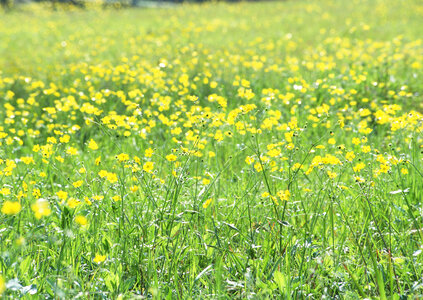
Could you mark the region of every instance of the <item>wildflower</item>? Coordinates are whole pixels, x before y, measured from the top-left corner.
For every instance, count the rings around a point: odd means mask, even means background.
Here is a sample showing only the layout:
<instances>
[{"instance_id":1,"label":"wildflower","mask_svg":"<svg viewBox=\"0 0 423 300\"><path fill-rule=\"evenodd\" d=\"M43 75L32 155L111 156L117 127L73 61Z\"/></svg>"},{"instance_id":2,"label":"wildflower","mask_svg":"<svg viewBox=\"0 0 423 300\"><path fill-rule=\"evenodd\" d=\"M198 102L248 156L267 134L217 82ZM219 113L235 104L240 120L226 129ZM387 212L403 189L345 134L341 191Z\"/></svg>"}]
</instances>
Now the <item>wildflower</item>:
<instances>
[{"instance_id":1,"label":"wildflower","mask_svg":"<svg viewBox=\"0 0 423 300\"><path fill-rule=\"evenodd\" d=\"M113 173L109 172L111 173L108 172L106 176L108 181L113 184L114 182L115 184L118 180L117 174Z\"/></svg>"},{"instance_id":2,"label":"wildflower","mask_svg":"<svg viewBox=\"0 0 423 300\"><path fill-rule=\"evenodd\" d=\"M65 135L61 137L59 138L61 139L59 139L61 143L65 143L64 144L69 142L70 141L70 137L69 135Z\"/></svg>"},{"instance_id":3,"label":"wildflower","mask_svg":"<svg viewBox=\"0 0 423 300\"><path fill-rule=\"evenodd\" d=\"M211 198L208 199L204 202L202 206L204 206L202 207L206 209L212 202L214 200Z\"/></svg>"},{"instance_id":4,"label":"wildflower","mask_svg":"<svg viewBox=\"0 0 423 300\"><path fill-rule=\"evenodd\" d=\"M353 167L354 172L359 172L363 169L365 168L365 164L362 162L358 163Z\"/></svg>"},{"instance_id":5,"label":"wildflower","mask_svg":"<svg viewBox=\"0 0 423 300\"><path fill-rule=\"evenodd\" d=\"M137 191L138 191L139 187L136 185L130 187L130 191L134 193Z\"/></svg>"},{"instance_id":6,"label":"wildflower","mask_svg":"<svg viewBox=\"0 0 423 300\"><path fill-rule=\"evenodd\" d=\"M10 215L15 215L19 213L21 209L21 205L19 202L5 201L2 206L1 211L3 214Z\"/></svg>"},{"instance_id":7,"label":"wildflower","mask_svg":"<svg viewBox=\"0 0 423 300\"><path fill-rule=\"evenodd\" d=\"M154 168L154 163L152 162L146 162L143 166L143 170L148 173L152 173L152 172Z\"/></svg>"},{"instance_id":8,"label":"wildflower","mask_svg":"<svg viewBox=\"0 0 423 300\"><path fill-rule=\"evenodd\" d=\"M40 198L31 206L32 211L34 212L35 216L37 219L41 219L44 216L49 216L51 213L51 211L49 203L47 200Z\"/></svg>"},{"instance_id":9,"label":"wildflower","mask_svg":"<svg viewBox=\"0 0 423 300\"><path fill-rule=\"evenodd\" d=\"M365 182L365 179L361 177L357 176L354 177L354 178L356 182L361 183Z\"/></svg>"},{"instance_id":10,"label":"wildflower","mask_svg":"<svg viewBox=\"0 0 423 300\"><path fill-rule=\"evenodd\" d=\"M99 148L96 142L92 139L91 139L88 144L88 148L92 150L98 150Z\"/></svg>"},{"instance_id":11,"label":"wildflower","mask_svg":"<svg viewBox=\"0 0 423 300\"><path fill-rule=\"evenodd\" d=\"M389 171L390 167L389 165L385 164L381 164L380 167L380 172L383 173L387 173Z\"/></svg>"},{"instance_id":12,"label":"wildflower","mask_svg":"<svg viewBox=\"0 0 423 300\"><path fill-rule=\"evenodd\" d=\"M247 156L245 160L245 162L249 165L251 165L254 161L254 157L248 156Z\"/></svg>"},{"instance_id":13,"label":"wildflower","mask_svg":"<svg viewBox=\"0 0 423 300\"><path fill-rule=\"evenodd\" d=\"M121 201L122 200L121 196L117 195L113 196L112 199L116 202Z\"/></svg>"},{"instance_id":14,"label":"wildflower","mask_svg":"<svg viewBox=\"0 0 423 300\"><path fill-rule=\"evenodd\" d=\"M154 150L150 148L149 148L145 150L145 155L144 153L145 157L152 157L152 156L154 152Z\"/></svg>"},{"instance_id":15,"label":"wildflower","mask_svg":"<svg viewBox=\"0 0 423 300\"><path fill-rule=\"evenodd\" d=\"M78 154L78 150L77 149L73 147L69 147L66 151L67 154L73 156L73 155L77 155Z\"/></svg>"},{"instance_id":16,"label":"wildflower","mask_svg":"<svg viewBox=\"0 0 423 300\"><path fill-rule=\"evenodd\" d=\"M338 174L334 172L332 172L328 170L327 173L329 177L329 178L333 179L337 177Z\"/></svg>"},{"instance_id":17,"label":"wildflower","mask_svg":"<svg viewBox=\"0 0 423 300\"><path fill-rule=\"evenodd\" d=\"M350 151L352 152L347 152L346 155L346 159L351 162L355 157L355 156L354 152Z\"/></svg>"},{"instance_id":18,"label":"wildflower","mask_svg":"<svg viewBox=\"0 0 423 300\"><path fill-rule=\"evenodd\" d=\"M83 184L83 180L80 180L73 182L73 186L76 188L78 188L82 186Z\"/></svg>"},{"instance_id":19,"label":"wildflower","mask_svg":"<svg viewBox=\"0 0 423 300\"><path fill-rule=\"evenodd\" d=\"M104 196L100 195L96 195L91 198L96 201L100 201L104 199Z\"/></svg>"},{"instance_id":20,"label":"wildflower","mask_svg":"<svg viewBox=\"0 0 423 300\"><path fill-rule=\"evenodd\" d=\"M304 166L300 163L296 163L290 168L294 171L295 171L299 169L302 169L303 167Z\"/></svg>"},{"instance_id":21,"label":"wildflower","mask_svg":"<svg viewBox=\"0 0 423 300\"><path fill-rule=\"evenodd\" d=\"M409 172L408 173L408 169L404 168L401 168L401 172L403 175L407 175Z\"/></svg>"},{"instance_id":22,"label":"wildflower","mask_svg":"<svg viewBox=\"0 0 423 300\"><path fill-rule=\"evenodd\" d=\"M94 260L93 258L93 262L99 264L105 261L106 259L106 255L104 255L96 254Z\"/></svg>"},{"instance_id":23,"label":"wildflower","mask_svg":"<svg viewBox=\"0 0 423 300\"><path fill-rule=\"evenodd\" d=\"M77 215L75 218L75 222L79 225L82 226L86 226L88 223L88 221L86 217L81 215Z\"/></svg>"},{"instance_id":24,"label":"wildflower","mask_svg":"<svg viewBox=\"0 0 423 300\"><path fill-rule=\"evenodd\" d=\"M67 202L68 207L72 209L76 207L82 203L77 199L73 198L69 198Z\"/></svg>"},{"instance_id":25,"label":"wildflower","mask_svg":"<svg viewBox=\"0 0 423 300\"><path fill-rule=\"evenodd\" d=\"M361 142L362 141L358 138L354 137L352 140L352 143L355 145L359 145Z\"/></svg>"},{"instance_id":26,"label":"wildflower","mask_svg":"<svg viewBox=\"0 0 423 300\"><path fill-rule=\"evenodd\" d=\"M98 175L102 178L103 178L107 177L108 173L106 170L100 170L98 173Z\"/></svg>"},{"instance_id":27,"label":"wildflower","mask_svg":"<svg viewBox=\"0 0 423 300\"><path fill-rule=\"evenodd\" d=\"M176 161L177 157L177 156L173 154L170 154L166 156L166 159L171 162Z\"/></svg>"},{"instance_id":28,"label":"wildflower","mask_svg":"<svg viewBox=\"0 0 423 300\"><path fill-rule=\"evenodd\" d=\"M288 201L290 199L290 195L291 195L289 190L281 190L277 192L277 196L278 196L280 200L284 201Z\"/></svg>"},{"instance_id":29,"label":"wildflower","mask_svg":"<svg viewBox=\"0 0 423 300\"><path fill-rule=\"evenodd\" d=\"M33 164L35 163L34 159L31 157L21 157L21 161L25 163L26 165Z\"/></svg>"},{"instance_id":30,"label":"wildflower","mask_svg":"<svg viewBox=\"0 0 423 300\"><path fill-rule=\"evenodd\" d=\"M125 153L122 153L118 155L117 154L117 158L119 162L124 162L128 160L129 160L129 155Z\"/></svg>"},{"instance_id":31,"label":"wildflower","mask_svg":"<svg viewBox=\"0 0 423 300\"><path fill-rule=\"evenodd\" d=\"M0 297L3 294L6 289L6 286L4 278L0 275Z\"/></svg>"},{"instance_id":32,"label":"wildflower","mask_svg":"<svg viewBox=\"0 0 423 300\"><path fill-rule=\"evenodd\" d=\"M37 199L39 199L41 196L41 192L39 188L34 188L32 192L32 195Z\"/></svg>"},{"instance_id":33,"label":"wildflower","mask_svg":"<svg viewBox=\"0 0 423 300\"><path fill-rule=\"evenodd\" d=\"M261 172L263 169L262 165L258 162L254 164L254 167L257 172Z\"/></svg>"},{"instance_id":34,"label":"wildflower","mask_svg":"<svg viewBox=\"0 0 423 300\"><path fill-rule=\"evenodd\" d=\"M10 189L5 187L0 190L0 195L7 196L11 194Z\"/></svg>"},{"instance_id":35,"label":"wildflower","mask_svg":"<svg viewBox=\"0 0 423 300\"><path fill-rule=\"evenodd\" d=\"M64 191L61 190L56 193L56 194L58 198L62 200L66 200L68 197L68 193Z\"/></svg>"}]
</instances>

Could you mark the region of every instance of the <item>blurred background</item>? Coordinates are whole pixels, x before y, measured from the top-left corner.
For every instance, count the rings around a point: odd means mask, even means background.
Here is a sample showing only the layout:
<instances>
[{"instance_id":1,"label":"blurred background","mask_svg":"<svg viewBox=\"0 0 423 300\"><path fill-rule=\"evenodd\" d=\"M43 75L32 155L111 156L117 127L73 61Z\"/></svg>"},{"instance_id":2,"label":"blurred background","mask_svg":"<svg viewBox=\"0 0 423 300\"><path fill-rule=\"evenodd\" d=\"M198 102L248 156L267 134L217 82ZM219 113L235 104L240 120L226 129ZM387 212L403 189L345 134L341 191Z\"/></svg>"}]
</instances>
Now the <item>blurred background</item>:
<instances>
[{"instance_id":1,"label":"blurred background","mask_svg":"<svg viewBox=\"0 0 423 300\"><path fill-rule=\"evenodd\" d=\"M213 2L220 2L222 1L210 0L105 0L101 1L93 0L0 0L1 7L5 10L9 10L15 7L25 3L32 2L42 2L50 4L54 8L60 5L66 5L78 7L83 8L89 6L93 4L97 5L99 4L105 7L113 7L117 8L126 7L145 7L164 6L168 6L175 5L179 3L188 2L192 3ZM238 2L241 0L224 0L224 2ZM249 0L252 1L261 1L259 0Z\"/></svg>"}]
</instances>

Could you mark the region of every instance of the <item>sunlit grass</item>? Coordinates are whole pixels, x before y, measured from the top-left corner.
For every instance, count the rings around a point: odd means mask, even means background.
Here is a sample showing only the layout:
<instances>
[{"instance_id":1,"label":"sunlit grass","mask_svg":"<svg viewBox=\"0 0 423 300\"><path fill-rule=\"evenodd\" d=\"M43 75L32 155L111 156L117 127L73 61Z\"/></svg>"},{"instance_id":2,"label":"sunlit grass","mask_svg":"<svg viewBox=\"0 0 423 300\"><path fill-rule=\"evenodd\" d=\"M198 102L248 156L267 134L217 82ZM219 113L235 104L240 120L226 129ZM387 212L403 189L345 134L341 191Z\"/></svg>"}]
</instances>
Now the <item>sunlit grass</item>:
<instances>
[{"instance_id":1,"label":"sunlit grass","mask_svg":"<svg viewBox=\"0 0 423 300\"><path fill-rule=\"evenodd\" d=\"M54 11L33 3L0 15L0 188L0 292L5 297L76 298L272 298L383 298L421 295L422 280L423 114L422 98L423 48L423 9L419 1L331 1L327 0L224 4L184 5L170 8L118 10L93 8Z\"/></svg>"}]
</instances>

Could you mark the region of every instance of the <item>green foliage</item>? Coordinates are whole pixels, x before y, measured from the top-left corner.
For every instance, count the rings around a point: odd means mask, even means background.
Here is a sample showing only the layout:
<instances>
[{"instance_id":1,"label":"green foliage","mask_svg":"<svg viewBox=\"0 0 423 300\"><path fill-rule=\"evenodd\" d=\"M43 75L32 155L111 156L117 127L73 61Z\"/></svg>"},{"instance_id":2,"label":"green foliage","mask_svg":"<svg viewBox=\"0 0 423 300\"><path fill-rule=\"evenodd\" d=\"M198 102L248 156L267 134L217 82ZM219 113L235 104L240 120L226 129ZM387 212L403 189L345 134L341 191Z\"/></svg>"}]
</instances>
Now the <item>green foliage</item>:
<instances>
[{"instance_id":1,"label":"green foliage","mask_svg":"<svg viewBox=\"0 0 423 300\"><path fill-rule=\"evenodd\" d=\"M423 11L419 1L388 2L380 0L333 1L325 0L226 4L212 3L140 10L108 10L95 5L84 10L57 5L56 11L45 9L45 4L27 4L0 17L0 295L11 298L198 299L394 298L422 296L422 283L423 115L422 99L423 53Z\"/></svg>"}]
</instances>

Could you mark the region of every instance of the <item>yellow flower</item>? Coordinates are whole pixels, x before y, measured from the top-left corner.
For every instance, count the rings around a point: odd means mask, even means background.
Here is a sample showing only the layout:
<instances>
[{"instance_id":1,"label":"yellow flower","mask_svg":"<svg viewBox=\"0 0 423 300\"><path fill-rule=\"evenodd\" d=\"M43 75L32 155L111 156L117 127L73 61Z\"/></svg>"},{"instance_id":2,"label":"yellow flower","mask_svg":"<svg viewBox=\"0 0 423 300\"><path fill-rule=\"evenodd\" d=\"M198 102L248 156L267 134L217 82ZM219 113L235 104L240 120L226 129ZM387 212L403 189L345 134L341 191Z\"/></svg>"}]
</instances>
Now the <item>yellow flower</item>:
<instances>
[{"instance_id":1,"label":"yellow flower","mask_svg":"<svg viewBox=\"0 0 423 300\"><path fill-rule=\"evenodd\" d=\"M249 165L251 165L254 161L254 157L248 156L247 156L245 160L245 162Z\"/></svg>"},{"instance_id":2,"label":"yellow flower","mask_svg":"<svg viewBox=\"0 0 423 300\"><path fill-rule=\"evenodd\" d=\"M68 207L72 209L76 207L81 204L79 200L74 198L70 198L67 202L67 205L70 206Z\"/></svg>"},{"instance_id":3,"label":"yellow flower","mask_svg":"<svg viewBox=\"0 0 423 300\"><path fill-rule=\"evenodd\" d=\"M389 171L390 167L389 165L385 164L381 164L380 167L380 172L385 173L387 173Z\"/></svg>"},{"instance_id":4,"label":"yellow flower","mask_svg":"<svg viewBox=\"0 0 423 300\"><path fill-rule=\"evenodd\" d=\"M65 135L61 137L60 138L60 142L63 143L68 143L70 139L70 136L69 135Z\"/></svg>"},{"instance_id":5,"label":"yellow flower","mask_svg":"<svg viewBox=\"0 0 423 300\"><path fill-rule=\"evenodd\" d=\"M362 146L361 149L362 152L364 153L368 153L373 149L369 146Z\"/></svg>"},{"instance_id":6,"label":"yellow flower","mask_svg":"<svg viewBox=\"0 0 423 300\"><path fill-rule=\"evenodd\" d=\"M96 142L92 139L91 139L88 144L88 148L92 150L98 150L99 147L98 146Z\"/></svg>"},{"instance_id":7,"label":"yellow flower","mask_svg":"<svg viewBox=\"0 0 423 300\"><path fill-rule=\"evenodd\" d=\"M100 156L96 158L95 163L97 166L101 163L101 156Z\"/></svg>"},{"instance_id":8,"label":"yellow flower","mask_svg":"<svg viewBox=\"0 0 423 300\"><path fill-rule=\"evenodd\" d=\"M122 154L117 155L117 158L119 162L123 162L128 160L129 159L129 155L125 153L120 153Z\"/></svg>"},{"instance_id":9,"label":"yellow flower","mask_svg":"<svg viewBox=\"0 0 423 300\"><path fill-rule=\"evenodd\" d=\"M139 187L136 185L130 187L131 192L136 193L134 192L138 191Z\"/></svg>"},{"instance_id":10,"label":"yellow flower","mask_svg":"<svg viewBox=\"0 0 423 300\"><path fill-rule=\"evenodd\" d=\"M262 166L258 161L254 166L254 167L257 172L261 172L263 170Z\"/></svg>"},{"instance_id":11,"label":"yellow flower","mask_svg":"<svg viewBox=\"0 0 423 300\"><path fill-rule=\"evenodd\" d=\"M113 196L112 199L116 202L121 201L122 200L121 196L117 195Z\"/></svg>"},{"instance_id":12,"label":"yellow flower","mask_svg":"<svg viewBox=\"0 0 423 300\"><path fill-rule=\"evenodd\" d=\"M100 170L98 173L98 175L102 178L103 178L107 177L108 173L106 170Z\"/></svg>"},{"instance_id":13,"label":"yellow flower","mask_svg":"<svg viewBox=\"0 0 423 300\"><path fill-rule=\"evenodd\" d=\"M48 216L51 214L51 210L48 201L44 199L38 199L31 207L37 219L41 219L44 216Z\"/></svg>"},{"instance_id":14,"label":"yellow flower","mask_svg":"<svg viewBox=\"0 0 423 300\"><path fill-rule=\"evenodd\" d=\"M20 157L21 161L25 163L26 165L33 164L35 163L34 159L31 157L21 157L21 159Z\"/></svg>"},{"instance_id":15,"label":"yellow flower","mask_svg":"<svg viewBox=\"0 0 423 300\"><path fill-rule=\"evenodd\" d=\"M149 148L145 150L145 157L151 157L153 155L154 151L153 149Z\"/></svg>"},{"instance_id":16,"label":"yellow flower","mask_svg":"<svg viewBox=\"0 0 423 300\"><path fill-rule=\"evenodd\" d=\"M347 153L346 154L346 159L351 162L355 157L354 151L353 153L352 151Z\"/></svg>"},{"instance_id":17,"label":"yellow flower","mask_svg":"<svg viewBox=\"0 0 423 300\"><path fill-rule=\"evenodd\" d=\"M5 201L3 204L1 211L4 214L10 215L14 215L20 212L21 208L21 204L19 202Z\"/></svg>"},{"instance_id":18,"label":"yellow flower","mask_svg":"<svg viewBox=\"0 0 423 300\"><path fill-rule=\"evenodd\" d=\"M3 294L6 289L5 281L3 277L0 274L0 297Z\"/></svg>"},{"instance_id":19,"label":"yellow flower","mask_svg":"<svg viewBox=\"0 0 423 300\"><path fill-rule=\"evenodd\" d=\"M78 188L82 186L83 184L83 180L80 180L73 182L73 186L76 188Z\"/></svg>"},{"instance_id":20,"label":"yellow flower","mask_svg":"<svg viewBox=\"0 0 423 300\"><path fill-rule=\"evenodd\" d=\"M76 155L78 154L78 150L77 149L73 147L69 147L66 152L68 155Z\"/></svg>"},{"instance_id":21,"label":"yellow flower","mask_svg":"<svg viewBox=\"0 0 423 300\"><path fill-rule=\"evenodd\" d=\"M170 154L166 156L166 159L171 162L176 161L177 157L177 156L173 154Z\"/></svg>"},{"instance_id":22,"label":"yellow flower","mask_svg":"<svg viewBox=\"0 0 423 300\"><path fill-rule=\"evenodd\" d=\"M77 215L75 218L75 222L81 226L86 226L88 223L88 221L86 217L81 215Z\"/></svg>"},{"instance_id":23,"label":"yellow flower","mask_svg":"<svg viewBox=\"0 0 423 300\"><path fill-rule=\"evenodd\" d=\"M337 173L333 172L332 172L328 170L327 173L330 178L333 179L337 177Z\"/></svg>"},{"instance_id":24,"label":"yellow flower","mask_svg":"<svg viewBox=\"0 0 423 300\"><path fill-rule=\"evenodd\" d=\"M112 172L108 173L107 174L107 179L111 184L112 182L112 184L117 182L118 180L118 178L116 174L114 173L110 173Z\"/></svg>"},{"instance_id":25,"label":"yellow flower","mask_svg":"<svg viewBox=\"0 0 423 300\"><path fill-rule=\"evenodd\" d=\"M362 141L358 138L354 137L352 140L352 143L355 145L359 145L361 142Z\"/></svg>"},{"instance_id":26,"label":"yellow flower","mask_svg":"<svg viewBox=\"0 0 423 300\"><path fill-rule=\"evenodd\" d=\"M96 254L95 258L93 259L94 263L100 264L101 263L105 261L106 259L106 255L104 255Z\"/></svg>"},{"instance_id":27,"label":"yellow flower","mask_svg":"<svg viewBox=\"0 0 423 300\"><path fill-rule=\"evenodd\" d=\"M10 193L11 193L9 188L3 188L0 190L0 194L4 196L10 195Z\"/></svg>"},{"instance_id":28,"label":"yellow flower","mask_svg":"<svg viewBox=\"0 0 423 300\"><path fill-rule=\"evenodd\" d=\"M85 196L84 199L85 203L89 204L87 205L92 205L92 203L89 199L89 198Z\"/></svg>"},{"instance_id":29,"label":"yellow flower","mask_svg":"<svg viewBox=\"0 0 423 300\"><path fill-rule=\"evenodd\" d=\"M205 208L205 209L212 203L213 199L211 198L207 200L203 203L203 208Z\"/></svg>"},{"instance_id":30,"label":"yellow flower","mask_svg":"<svg viewBox=\"0 0 423 300\"><path fill-rule=\"evenodd\" d=\"M41 193L40 189L36 188L34 188L32 192L32 195L37 199L41 197Z\"/></svg>"},{"instance_id":31,"label":"yellow flower","mask_svg":"<svg viewBox=\"0 0 423 300\"><path fill-rule=\"evenodd\" d=\"M354 178L356 182L361 183L365 182L365 179L361 177L357 176L354 177Z\"/></svg>"},{"instance_id":32,"label":"yellow flower","mask_svg":"<svg viewBox=\"0 0 423 300\"><path fill-rule=\"evenodd\" d=\"M288 201L290 198L290 191L288 190L281 190L277 192L277 196L281 199L279 200Z\"/></svg>"},{"instance_id":33,"label":"yellow flower","mask_svg":"<svg viewBox=\"0 0 423 300\"><path fill-rule=\"evenodd\" d=\"M362 162L361 162L357 164L353 167L354 172L359 172L363 169L365 168L365 164Z\"/></svg>"},{"instance_id":34,"label":"yellow flower","mask_svg":"<svg viewBox=\"0 0 423 300\"><path fill-rule=\"evenodd\" d=\"M61 190L56 193L56 195L57 195L59 199L64 200L66 200L68 196L68 193L64 191Z\"/></svg>"},{"instance_id":35,"label":"yellow flower","mask_svg":"<svg viewBox=\"0 0 423 300\"><path fill-rule=\"evenodd\" d=\"M403 175L407 175L409 173L408 170L409 169L403 168L402 167L401 172Z\"/></svg>"},{"instance_id":36,"label":"yellow flower","mask_svg":"<svg viewBox=\"0 0 423 300\"><path fill-rule=\"evenodd\" d=\"M148 173L151 173L154 168L154 163L152 162L146 162L143 166L143 170Z\"/></svg>"}]
</instances>

